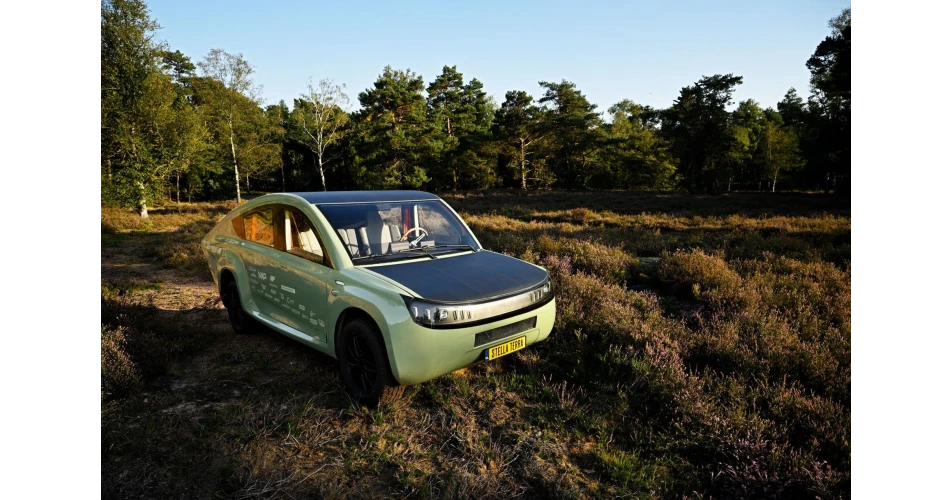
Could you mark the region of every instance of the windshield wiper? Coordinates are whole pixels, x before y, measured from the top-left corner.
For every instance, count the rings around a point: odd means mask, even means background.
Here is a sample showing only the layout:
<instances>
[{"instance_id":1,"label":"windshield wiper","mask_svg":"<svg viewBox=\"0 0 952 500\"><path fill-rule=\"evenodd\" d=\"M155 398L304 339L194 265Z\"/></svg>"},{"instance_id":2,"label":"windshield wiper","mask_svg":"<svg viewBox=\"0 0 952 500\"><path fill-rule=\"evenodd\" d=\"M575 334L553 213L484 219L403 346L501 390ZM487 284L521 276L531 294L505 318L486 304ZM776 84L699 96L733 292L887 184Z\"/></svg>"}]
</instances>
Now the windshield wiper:
<instances>
[{"instance_id":1,"label":"windshield wiper","mask_svg":"<svg viewBox=\"0 0 952 500\"><path fill-rule=\"evenodd\" d=\"M379 258L389 256L386 254L372 254L370 255L354 257L350 257L352 261L356 261L360 260L369 259Z\"/></svg>"},{"instance_id":2,"label":"windshield wiper","mask_svg":"<svg viewBox=\"0 0 952 500\"><path fill-rule=\"evenodd\" d=\"M437 245L428 248L465 248L469 249L473 252L477 252L478 250L470 244L462 243L464 244L445 244Z\"/></svg>"},{"instance_id":3,"label":"windshield wiper","mask_svg":"<svg viewBox=\"0 0 952 500\"><path fill-rule=\"evenodd\" d=\"M436 256L433 255L429 253L426 249L428 247L419 247L415 248L409 248L401 250L400 250L396 253L403 253L413 251L421 251L426 255L432 259L436 259Z\"/></svg>"},{"instance_id":4,"label":"windshield wiper","mask_svg":"<svg viewBox=\"0 0 952 500\"><path fill-rule=\"evenodd\" d=\"M422 252L431 259L436 259L437 257L429 252L428 249L443 248L450 248L467 249L477 253L478 249L469 244L442 244L426 247L417 247L400 250L394 253L384 254L374 254L363 256L351 257L351 261L355 261L392 257L399 254L410 252Z\"/></svg>"}]
</instances>

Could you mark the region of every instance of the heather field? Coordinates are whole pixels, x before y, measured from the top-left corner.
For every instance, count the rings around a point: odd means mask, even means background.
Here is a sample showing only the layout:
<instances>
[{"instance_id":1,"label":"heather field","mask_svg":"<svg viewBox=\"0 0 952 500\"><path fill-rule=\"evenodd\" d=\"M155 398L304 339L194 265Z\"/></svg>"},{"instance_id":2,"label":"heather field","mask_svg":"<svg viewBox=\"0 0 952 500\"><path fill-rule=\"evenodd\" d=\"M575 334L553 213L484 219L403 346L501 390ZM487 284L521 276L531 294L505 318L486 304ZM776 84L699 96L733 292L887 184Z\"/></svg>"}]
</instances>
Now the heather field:
<instances>
[{"instance_id":1,"label":"heather field","mask_svg":"<svg viewBox=\"0 0 952 500\"><path fill-rule=\"evenodd\" d=\"M153 210L147 222L119 209L102 208L102 330L101 477L103 498L263 498L340 497L363 498L602 498L838 498L850 496L850 321L850 205L834 197L806 193L739 193L715 196L610 192L549 192L525 194L508 191L448 194L443 197L463 216L484 247L544 265L555 279L558 309L556 328L548 340L495 362L480 363L410 389L397 405L378 411L352 408L338 381L336 361L274 333L239 337L232 333L197 242L234 203L173 205Z\"/></svg>"}]
</instances>

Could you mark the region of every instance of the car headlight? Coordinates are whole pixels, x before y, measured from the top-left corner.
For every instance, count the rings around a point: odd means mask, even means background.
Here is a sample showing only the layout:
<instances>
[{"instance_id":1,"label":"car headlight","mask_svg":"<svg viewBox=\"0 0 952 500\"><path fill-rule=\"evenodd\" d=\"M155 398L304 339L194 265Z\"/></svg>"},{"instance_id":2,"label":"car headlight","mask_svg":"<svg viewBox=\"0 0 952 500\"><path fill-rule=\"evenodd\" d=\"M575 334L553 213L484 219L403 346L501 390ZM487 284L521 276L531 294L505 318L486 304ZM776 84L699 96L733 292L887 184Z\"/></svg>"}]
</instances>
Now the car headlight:
<instances>
[{"instance_id":1,"label":"car headlight","mask_svg":"<svg viewBox=\"0 0 952 500\"><path fill-rule=\"evenodd\" d=\"M413 299L405 297L408 309L413 320L420 325L432 328L462 326L499 320L505 317L515 315L547 302L551 299L553 290L550 280L546 280L543 284L529 291L502 299L482 303L453 305L432 303L421 299Z\"/></svg>"}]
</instances>

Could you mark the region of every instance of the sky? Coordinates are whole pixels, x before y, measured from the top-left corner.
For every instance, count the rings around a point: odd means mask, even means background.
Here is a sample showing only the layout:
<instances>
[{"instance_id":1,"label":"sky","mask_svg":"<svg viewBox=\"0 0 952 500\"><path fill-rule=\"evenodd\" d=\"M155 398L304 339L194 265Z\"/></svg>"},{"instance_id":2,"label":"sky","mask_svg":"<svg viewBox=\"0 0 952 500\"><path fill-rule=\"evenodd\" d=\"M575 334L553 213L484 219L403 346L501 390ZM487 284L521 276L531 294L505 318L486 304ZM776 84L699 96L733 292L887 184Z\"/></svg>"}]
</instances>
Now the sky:
<instances>
[{"instance_id":1,"label":"sky","mask_svg":"<svg viewBox=\"0 0 952 500\"><path fill-rule=\"evenodd\" d=\"M269 105L284 99L289 105L306 90L308 79L330 78L345 85L354 109L358 108L357 94L371 86L386 65L419 73L428 85L446 65L456 65L466 80L479 78L488 94L501 104L507 90L524 90L538 99L541 93L538 81L571 81L601 112L623 99L659 108L670 106L682 88L707 75L732 73L744 77L734 101L752 98L765 107L775 107L791 86L804 98L809 94L809 73L804 64L829 31L828 20L850 5L849 1L817 0L721 2L554 1L384 2L284 2L150 0L150 10L162 27L156 37L198 62L212 47L243 55L255 68L254 78Z\"/></svg>"}]
</instances>

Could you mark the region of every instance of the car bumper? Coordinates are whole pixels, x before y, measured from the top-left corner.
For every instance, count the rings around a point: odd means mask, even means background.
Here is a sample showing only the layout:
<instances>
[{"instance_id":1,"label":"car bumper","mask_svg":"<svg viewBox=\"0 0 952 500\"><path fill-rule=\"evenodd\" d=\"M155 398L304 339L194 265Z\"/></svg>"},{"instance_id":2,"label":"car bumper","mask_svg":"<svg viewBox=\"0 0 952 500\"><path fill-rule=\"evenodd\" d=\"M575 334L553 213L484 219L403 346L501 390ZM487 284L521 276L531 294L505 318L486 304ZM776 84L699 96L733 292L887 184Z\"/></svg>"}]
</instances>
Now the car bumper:
<instances>
[{"instance_id":1,"label":"car bumper","mask_svg":"<svg viewBox=\"0 0 952 500\"><path fill-rule=\"evenodd\" d=\"M402 323L398 327L391 329L388 350L393 374L399 384L408 385L420 383L440 376L471 364L482 359L485 349L525 336L527 346L543 340L549 336L554 325L556 304L554 299L539 308L499 321L471 327L444 329L427 328L410 321ZM527 330L513 332L504 336L496 337L492 341L477 346L476 338L478 334L523 321L536 317L535 326Z\"/></svg>"}]
</instances>

